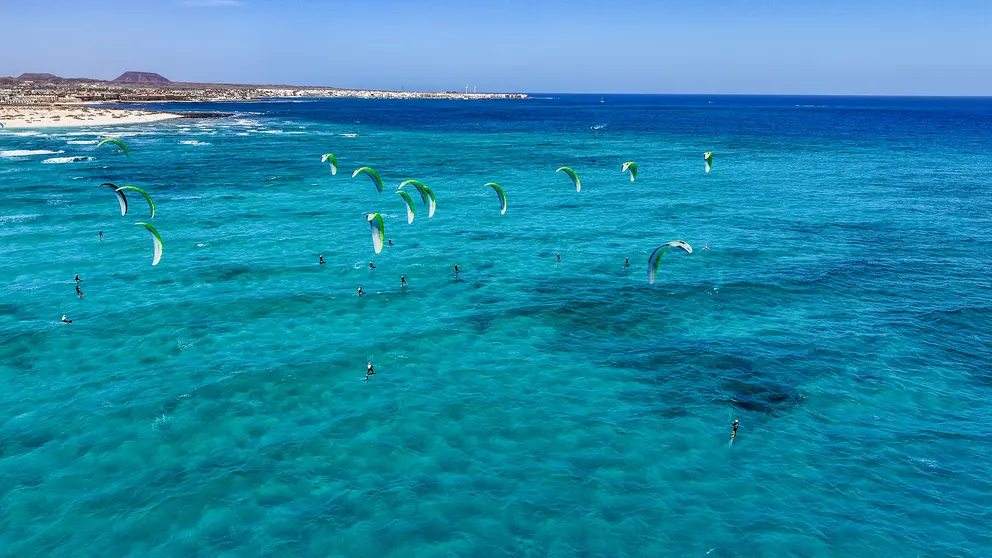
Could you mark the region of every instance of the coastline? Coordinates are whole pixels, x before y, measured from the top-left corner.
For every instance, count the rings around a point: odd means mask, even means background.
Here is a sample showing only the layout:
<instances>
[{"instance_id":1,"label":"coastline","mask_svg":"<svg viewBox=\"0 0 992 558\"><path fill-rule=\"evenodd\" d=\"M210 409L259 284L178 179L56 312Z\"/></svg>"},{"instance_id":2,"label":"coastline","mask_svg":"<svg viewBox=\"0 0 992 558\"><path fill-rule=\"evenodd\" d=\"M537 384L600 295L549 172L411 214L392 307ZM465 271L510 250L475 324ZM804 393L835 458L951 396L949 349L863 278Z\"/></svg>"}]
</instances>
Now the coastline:
<instances>
[{"instance_id":1,"label":"coastline","mask_svg":"<svg viewBox=\"0 0 992 558\"><path fill-rule=\"evenodd\" d=\"M179 114L132 109L96 108L83 105L70 106L60 105L39 106L13 105L11 106L0 106L0 119L5 129L28 129L143 124L163 121L183 117Z\"/></svg>"}]
</instances>

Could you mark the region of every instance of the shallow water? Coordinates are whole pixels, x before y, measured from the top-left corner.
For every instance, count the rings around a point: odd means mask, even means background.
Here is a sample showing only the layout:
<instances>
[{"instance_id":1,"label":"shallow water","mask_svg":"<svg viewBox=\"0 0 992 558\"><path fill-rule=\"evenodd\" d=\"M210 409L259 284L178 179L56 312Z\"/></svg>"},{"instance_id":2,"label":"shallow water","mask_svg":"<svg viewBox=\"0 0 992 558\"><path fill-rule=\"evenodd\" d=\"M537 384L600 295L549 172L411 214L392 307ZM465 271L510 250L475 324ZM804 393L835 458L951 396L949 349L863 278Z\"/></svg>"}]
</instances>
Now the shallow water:
<instances>
[{"instance_id":1,"label":"shallow water","mask_svg":"<svg viewBox=\"0 0 992 558\"><path fill-rule=\"evenodd\" d=\"M523 101L480 102L347 100L180 106L175 109L236 111L237 117L12 135L0 132L0 428L0 554L100 556L988 556L992 499L990 371L992 100L760 97L553 97ZM134 194L124 218L106 182L138 185L154 195L165 255L153 268L144 201ZM420 204L411 226L394 185L417 177L435 189L439 206L432 220ZM675 238L693 244L694 254L666 254L655 286L646 284L646 259L654 247ZM381 211L394 246L375 256L364 213ZM110 132L126 139L133 157L85 143ZM383 194L350 171L365 164L377 168L387 186ZM501 217L488 181L502 184L509 210ZM564 164L581 174L581 194L555 169ZM632 184L619 168L626 159L638 161L639 178ZM342 170L332 177L320 154L336 153ZM703 151L714 151L713 172L703 173ZM742 421L738 440L729 446L730 421ZM365 382L365 361L374 360L378 374ZM73 274L80 273L85 299L74 294Z\"/></svg>"}]
</instances>

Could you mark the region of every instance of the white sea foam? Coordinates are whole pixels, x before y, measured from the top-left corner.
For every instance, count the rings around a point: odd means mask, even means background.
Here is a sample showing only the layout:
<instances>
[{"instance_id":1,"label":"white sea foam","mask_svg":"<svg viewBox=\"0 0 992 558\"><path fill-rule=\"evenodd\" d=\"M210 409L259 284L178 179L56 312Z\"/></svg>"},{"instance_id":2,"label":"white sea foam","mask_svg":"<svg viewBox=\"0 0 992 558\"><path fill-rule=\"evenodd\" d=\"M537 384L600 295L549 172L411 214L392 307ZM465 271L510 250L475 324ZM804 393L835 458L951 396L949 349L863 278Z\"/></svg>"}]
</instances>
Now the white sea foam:
<instances>
[{"instance_id":1,"label":"white sea foam","mask_svg":"<svg viewBox=\"0 0 992 558\"><path fill-rule=\"evenodd\" d=\"M18 223L37 218L42 216L39 214L16 214L14 215L0 215L0 226L5 225L9 223Z\"/></svg>"},{"instance_id":2,"label":"white sea foam","mask_svg":"<svg viewBox=\"0 0 992 558\"><path fill-rule=\"evenodd\" d=\"M6 151L0 151L0 157L12 158L47 155L54 155L64 153L64 151L38 150L8 150Z\"/></svg>"},{"instance_id":3,"label":"white sea foam","mask_svg":"<svg viewBox=\"0 0 992 558\"><path fill-rule=\"evenodd\" d=\"M43 161L44 164L62 164L78 162L89 161L93 160L93 157L85 156L72 156L70 157L62 157L50 158Z\"/></svg>"},{"instance_id":4,"label":"white sea foam","mask_svg":"<svg viewBox=\"0 0 992 558\"><path fill-rule=\"evenodd\" d=\"M97 144L100 140L67 140L66 143L72 145L93 145Z\"/></svg>"},{"instance_id":5,"label":"white sea foam","mask_svg":"<svg viewBox=\"0 0 992 558\"><path fill-rule=\"evenodd\" d=\"M211 145L210 143L196 140L182 140L177 143L184 145L201 146Z\"/></svg>"},{"instance_id":6,"label":"white sea foam","mask_svg":"<svg viewBox=\"0 0 992 558\"><path fill-rule=\"evenodd\" d=\"M96 133L96 134L102 137L115 138L119 139L123 138L141 136L151 134L148 132L127 132L102 130Z\"/></svg>"},{"instance_id":7,"label":"white sea foam","mask_svg":"<svg viewBox=\"0 0 992 558\"><path fill-rule=\"evenodd\" d=\"M358 134L356 133L343 133L339 135L342 137L353 138L358 136Z\"/></svg>"},{"instance_id":8,"label":"white sea foam","mask_svg":"<svg viewBox=\"0 0 992 558\"><path fill-rule=\"evenodd\" d=\"M171 417L167 416L166 414L162 414L157 418L153 421L152 428L157 429L167 427L169 422L171 421Z\"/></svg>"}]
</instances>

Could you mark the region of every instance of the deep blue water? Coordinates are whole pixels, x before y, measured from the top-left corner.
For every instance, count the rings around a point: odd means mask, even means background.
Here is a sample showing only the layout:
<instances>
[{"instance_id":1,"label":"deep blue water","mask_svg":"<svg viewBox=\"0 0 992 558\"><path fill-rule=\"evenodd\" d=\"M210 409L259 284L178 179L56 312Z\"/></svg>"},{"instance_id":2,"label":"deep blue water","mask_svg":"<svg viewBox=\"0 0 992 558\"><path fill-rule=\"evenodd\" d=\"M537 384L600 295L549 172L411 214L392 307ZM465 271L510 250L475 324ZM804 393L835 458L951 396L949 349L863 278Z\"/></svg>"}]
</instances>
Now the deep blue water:
<instances>
[{"instance_id":1,"label":"deep blue water","mask_svg":"<svg viewBox=\"0 0 992 558\"><path fill-rule=\"evenodd\" d=\"M789 97L537 95L524 101L317 101L165 106L170 109L232 111L237 116L122 127L0 132L0 542L2 556L992 556L992 401L992 236L992 100ZM154 195L165 254L152 268L150 239L134 222L148 219L147 206L136 194L125 218L104 181L141 186ZM422 205L409 226L395 185L416 177L435 189L438 213L429 220ZM694 254L666 254L655 285L647 284L647 257L656 246L676 238L692 243ZM374 255L365 212L381 211L392 246ZM132 158L94 144L107 133L127 141ZM379 170L385 192L350 171L367 164ZM506 189L509 210L501 217L489 181ZM580 194L556 168L571 165L583 179ZM333 177L319 155L335 152L342 170ZM627 159L639 163L636 183L619 171ZM713 172L704 173L703 151L714 151ZM728 444L732 419L742 422L736 442ZM365 382L366 360L373 360L378 374ZM75 272L86 297L75 295Z\"/></svg>"}]
</instances>

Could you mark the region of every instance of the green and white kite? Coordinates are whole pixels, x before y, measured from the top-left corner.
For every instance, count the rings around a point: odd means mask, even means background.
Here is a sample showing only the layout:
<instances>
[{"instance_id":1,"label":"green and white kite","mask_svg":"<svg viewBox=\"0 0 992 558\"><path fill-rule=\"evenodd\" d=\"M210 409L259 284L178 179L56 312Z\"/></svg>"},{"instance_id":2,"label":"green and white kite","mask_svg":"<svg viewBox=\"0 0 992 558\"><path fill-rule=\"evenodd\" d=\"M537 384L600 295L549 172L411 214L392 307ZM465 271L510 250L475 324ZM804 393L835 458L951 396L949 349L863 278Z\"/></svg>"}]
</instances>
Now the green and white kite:
<instances>
[{"instance_id":1,"label":"green and white kite","mask_svg":"<svg viewBox=\"0 0 992 558\"><path fill-rule=\"evenodd\" d=\"M630 181L633 182L635 181L637 174L637 164L631 160L627 162L623 163L622 167L621 172L625 172L629 173Z\"/></svg>"},{"instance_id":2,"label":"green and white kite","mask_svg":"<svg viewBox=\"0 0 992 558\"><path fill-rule=\"evenodd\" d=\"M648 264L648 272L649 284L654 284L658 267L663 255L671 248L678 248L689 254L692 254L692 247L687 243L680 240L675 240L658 247L652 253L649 257Z\"/></svg>"},{"instance_id":3,"label":"green and white kite","mask_svg":"<svg viewBox=\"0 0 992 558\"><path fill-rule=\"evenodd\" d=\"M155 215L155 206L154 202L151 197L147 192L140 188L133 186L127 186L127 185L116 189L114 193L119 193L123 190L133 190L138 192L143 195L148 203L150 210L150 219L154 219ZM125 215L127 209L125 204Z\"/></svg>"},{"instance_id":4,"label":"green and white kite","mask_svg":"<svg viewBox=\"0 0 992 558\"><path fill-rule=\"evenodd\" d=\"M576 192L579 192L581 189L581 183L579 178L576 172L572 169L568 167L561 167L556 170L556 172L563 172L569 176L573 182L576 188Z\"/></svg>"},{"instance_id":5,"label":"green and white kite","mask_svg":"<svg viewBox=\"0 0 992 558\"><path fill-rule=\"evenodd\" d=\"M405 191L399 189L396 193L402 197L405 203L407 214L408 225L413 223L415 216L415 212L414 201L410 195Z\"/></svg>"},{"instance_id":6,"label":"green and white kite","mask_svg":"<svg viewBox=\"0 0 992 558\"><path fill-rule=\"evenodd\" d=\"M369 167L362 167L354 170L352 177L354 178L363 173L367 175L374 183L378 192L382 194L383 188L382 180L376 171Z\"/></svg>"},{"instance_id":7,"label":"green and white kite","mask_svg":"<svg viewBox=\"0 0 992 558\"><path fill-rule=\"evenodd\" d=\"M436 199L433 190L425 185L423 187L425 193L427 197L428 211L428 218L432 218L435 212L436 208Z\"/></svg>"},{"instance_id":8,"label":"green and white kite","mask_svg":"<svg viewBox=\"0 0 992 558\"><path fill-rule=\"evenodd\" d=\"M105 138L96 145L97 149L105 144L112 144L118 146L124 153L129 159L130 155L130 152L126 145L120 140L115 138Z\"/></svg>"},{"instance_id":9,"label":"green and white kite","mask_svg":"<svg viewBox=\"0 0 992 558\"><path fill-rule=\"evenodd\" d=\"M374 250L376 254L379 254L382 250L385 237L384 229L384 225L382 217L379 213L367 214L367 219L370 226Z\"/></svg>"},{"instance_id":10,"label":"green and white kite","mask_svg":"<svg viewBox=\"0 0 992 558\"><path fill-rule=\"evenodd\" d=\"M328 153L321 156L321 163L328 163L329 161L330 166L331 174L336 176L338 169L337 157L333 154Z\"/></svg>"},{"instance_id":11,"label":"green and white kite","mask_svg":"<svg viewBox=\"0 0 992 558\"><path fill-rule=\"evenodd\" d=\"M162 240L157 230L150 224L143 222L139 222L135 225L144 226L151 235L154 247L154 252L152 266L154 266L158 264L161 258L163 250L163 245Z\"/></svg>"},{"instance_id":12,"label":"green and white kite","mask_svg":"<svg viewBox=\"0 0 992 558\"><path fill-rule=\"evenodd\" d=\"M500 211L501 215L505 214L507 207L507 202L504 190L496 183L487 183L484 187L491 187L495 192L499 200L500 204Z\"/></svg>"}]
</instances>

